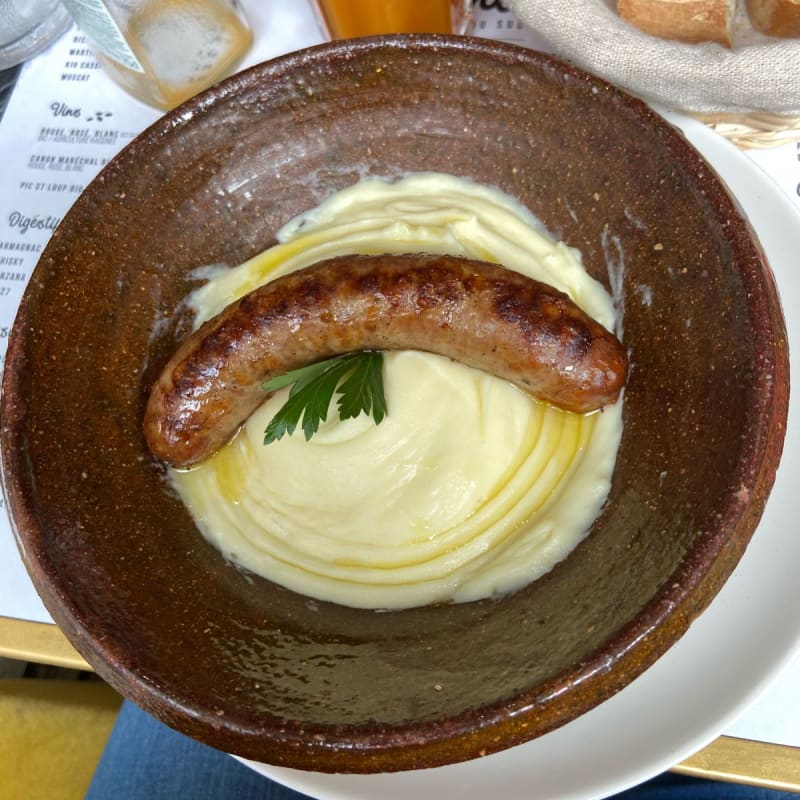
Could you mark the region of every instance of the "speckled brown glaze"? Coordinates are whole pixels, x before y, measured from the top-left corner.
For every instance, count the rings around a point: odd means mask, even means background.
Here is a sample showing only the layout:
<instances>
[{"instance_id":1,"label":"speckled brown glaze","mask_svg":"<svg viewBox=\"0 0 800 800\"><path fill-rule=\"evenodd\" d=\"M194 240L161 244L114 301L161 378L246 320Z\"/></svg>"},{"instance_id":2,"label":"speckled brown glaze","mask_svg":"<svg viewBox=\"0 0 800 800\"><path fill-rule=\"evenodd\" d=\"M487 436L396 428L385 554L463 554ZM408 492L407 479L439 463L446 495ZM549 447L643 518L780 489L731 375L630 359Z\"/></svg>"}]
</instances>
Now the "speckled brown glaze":
<instances>
[{"instance_id":1,"label":"speckled brown glaze","mask_svg":"<svg viewBox=\"0 0 800 800\"><path fill-rule=\"evenodd\" d=\"M241 74L166 116L118 156L82 195L51 240L28 287L9 345L4 381L2 448L6 495L27 568L51 613L81 653L117 690L174 727L218 747L266 762L322 771L373 772L425 767L468 759L531 739L576 717L621 689L672 645L715 594L740 558L760 517L780 455L787 410L788 370L785 334L773 281L750 230L718 179L679 134L639 102L606 84L544 55L482 40L396 37L338 43L294 54ZM177 312L200 264L239 262L273 243L277 226L362 176L426 170L449 172L502 188L533 210L554 234L581 250L589 271L608 285L610 274L624 286L624 339L632 359L624 410L625 428L609 502L587 539L545 578L504 599L380 614L312 601L233 568L203 540L145 448L140 426L147 392L186 328Z\"/></svg>"}]
</instances>

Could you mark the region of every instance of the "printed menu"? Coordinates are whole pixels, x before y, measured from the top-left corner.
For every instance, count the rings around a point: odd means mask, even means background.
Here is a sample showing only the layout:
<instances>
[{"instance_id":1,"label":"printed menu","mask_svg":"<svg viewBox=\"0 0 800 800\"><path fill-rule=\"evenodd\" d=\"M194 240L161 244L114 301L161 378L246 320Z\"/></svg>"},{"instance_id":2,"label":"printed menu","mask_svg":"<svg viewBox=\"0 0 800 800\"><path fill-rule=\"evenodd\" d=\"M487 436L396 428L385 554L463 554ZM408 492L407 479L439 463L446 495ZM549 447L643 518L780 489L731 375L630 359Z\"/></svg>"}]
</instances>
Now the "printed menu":
<instances>
[{"instance_id":1,"label":"printed menu","mask_svg":"<svg viewBox=\"0 0 800 800\"><path fill-rule=\"evenodd\" d=\"M163 114L129 96L105 75L82 33L74 26L46 51L23 67L0 124L0 154L3 164L0 194L0 365L4 362L10 330L25 288L48 239L77 197L98 173L129 142ZM322 42L322 35L308 5L301 3L249 3L244 4L254 31L255 44L242 66L246 67L286 52ZM0 498L0 615L41 622L52 621L27 576Z\"/></svg>"},{"instance_id":2,"label":"printed menu","mask_svg":"<svg viewBox=\"0 0 800 800\"><path fill-rule=\"evenodd\" d=\"M82 190L125 144L158 117L158 112L128 98L103 75L82 34L74 27L46 52L25 65L7 105L0 128L0 152L4 164L0 197L0 358L4 363L9 333L26 284L52 232ZM0 586L4 587L0 614L38 621L51 620L23 571L4 511L0 516Z\"/></svg>"}]
</instances>

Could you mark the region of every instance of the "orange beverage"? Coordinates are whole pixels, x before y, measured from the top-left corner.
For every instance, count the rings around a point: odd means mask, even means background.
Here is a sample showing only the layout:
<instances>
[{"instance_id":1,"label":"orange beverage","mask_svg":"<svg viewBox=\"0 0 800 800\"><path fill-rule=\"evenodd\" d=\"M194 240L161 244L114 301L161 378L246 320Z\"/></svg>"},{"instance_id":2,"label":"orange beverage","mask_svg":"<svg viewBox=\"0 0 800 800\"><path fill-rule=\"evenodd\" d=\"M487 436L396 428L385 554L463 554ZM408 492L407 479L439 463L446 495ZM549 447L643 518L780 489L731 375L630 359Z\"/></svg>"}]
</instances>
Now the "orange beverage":
<instances>
[{"instance_id":1,"label":"orange beverage","mask_svg":"<svg viewBox=\"0 0 800 800\"><path fill-rule=\"evenodd\" d=\"M451 0L316 0L319 14L331 38L338 39L389 33L463 33L468 16L469 2L455 2Z\"/></svg>"}]
</instances>

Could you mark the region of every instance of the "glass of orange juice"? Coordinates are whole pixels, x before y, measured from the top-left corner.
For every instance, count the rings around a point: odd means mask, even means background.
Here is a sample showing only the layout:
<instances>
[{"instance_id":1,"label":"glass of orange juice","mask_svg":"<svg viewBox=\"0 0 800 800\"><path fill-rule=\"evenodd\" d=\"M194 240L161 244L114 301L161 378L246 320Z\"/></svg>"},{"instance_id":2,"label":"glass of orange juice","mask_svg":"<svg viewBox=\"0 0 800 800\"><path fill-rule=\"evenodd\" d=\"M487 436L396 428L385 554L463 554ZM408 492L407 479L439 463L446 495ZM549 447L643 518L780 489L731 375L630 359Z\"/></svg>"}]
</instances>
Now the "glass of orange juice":
<instances>
[{"instance_id":1,"label":"glass of orange juice","mask_svg":"<svg viewBox=\"0 0 800 800\"><path fill-rule=\"evenodd\" d=\"M316 0L315 5L319 21L324 31L332 40L388 33L451 33L462 34L466 32L470 17L472 4L471 0Z\"/></svg>"}]
</instances>

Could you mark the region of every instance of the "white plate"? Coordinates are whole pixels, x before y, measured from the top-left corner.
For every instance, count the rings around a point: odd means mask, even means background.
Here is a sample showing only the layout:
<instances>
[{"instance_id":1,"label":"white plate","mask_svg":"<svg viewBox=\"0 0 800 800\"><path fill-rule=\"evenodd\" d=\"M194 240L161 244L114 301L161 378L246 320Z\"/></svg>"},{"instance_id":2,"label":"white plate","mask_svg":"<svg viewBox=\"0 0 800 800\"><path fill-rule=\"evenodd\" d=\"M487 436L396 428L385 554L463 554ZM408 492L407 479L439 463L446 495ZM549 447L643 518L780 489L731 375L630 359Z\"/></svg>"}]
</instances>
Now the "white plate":
<instances>
[{"instance_id":1,"label":"white plate","mask_svg":"<svg viewBox=\"0 0 800 800\"><path fill-rule=\"evenodd\" d=\"M585 800L605 797L659 774L711 742L749 706L790 660L800 639L800 587L795 568L800 562L800 538L796 531L800 510L800 451L789 445L798 435L798 398L792 400L784 456L763 519L739 566L705 613L670 651L622 692L571 723L541 738L486 758L434 769L379 775L329 775L249 763L255 769L281 783L320 800L423 800L457 796L461 800L550 800ZM725 180L755 228L776 276L787 318L793 375L800 374L800 270L796 268L800 215L767 175L734 147L696 121L668 114Z\"/></svg>"}]
</instances>

